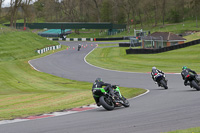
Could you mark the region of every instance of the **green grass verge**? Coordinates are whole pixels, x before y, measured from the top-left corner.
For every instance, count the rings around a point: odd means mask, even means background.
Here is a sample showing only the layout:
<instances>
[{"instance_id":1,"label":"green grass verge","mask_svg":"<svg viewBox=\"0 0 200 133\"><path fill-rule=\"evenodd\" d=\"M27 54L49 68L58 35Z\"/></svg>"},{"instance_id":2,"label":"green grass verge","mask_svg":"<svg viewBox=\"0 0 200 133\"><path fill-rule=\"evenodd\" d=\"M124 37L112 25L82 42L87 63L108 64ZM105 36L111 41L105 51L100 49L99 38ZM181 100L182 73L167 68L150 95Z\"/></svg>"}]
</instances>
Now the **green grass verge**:
<instances>
[{"instance_id":1,"label":"green grass verge","mask_svg":"<svg viewBox=\"0 0 200 133\"><path fill-rule=\"evenodd\" d=\"M163 53L155 54L137 54L127 55L125 51L127 48L114 47L108 48L98 48L93 51L86 59L89 63L93 64L93 65L109 69L122 71L135 72L150 72L153 65L160 69L166 72L180 72L182 67L182 66L186 65L192 69L199 69L200 51L200 45L195 45L197 46L191 46L189 47Z\"/></svg>"},{"instance_id":2,"label":"green grass verge","mask_svg":"<svg viewBox=\"0 0 200 133\"><path fill-rule=\"evenodd\" d=\"M160 22L157 26L147 26L147 24L144 28L144 30L148 30L152 32L151 33L158 31L165 32L172 32L176 34L183 33L187 31L200 31L200 27L196 27L196 21L192 20L188 20L180 23L176 23L170 24L172 23L167 23L163 26Z\"/></svg>"},{"instance_id":3,"label":"green grass verge","mask_svg":"<svg viewBox=\"0 0 200 133\"><path fill-rule=\"evenodd\" d=\"M75 81L58 77L48 74L41 72L36 71L28 64L28 60L38 58L67 48L63 45L62 48L54 51L49 51L39 56L34 50L43 48L47 46L56 45L59 43L51 41L38 36L34 33L21 31L14 31L8 28L9 32L0 33L0 98L0 120L11 119L25 117L32 115L36 115L58 111L89 104L94 103L91 91L92 83ZM146 90L142 89L130 88L121 87L121 91L124 96L128 98L144 93Z\"/></svg>"},{"instance_id":4,"label":"green grass verge","mask_svg":"<svg viewBox=\"0 0 200 133\"><path fill-rule=\"evenodd\" d=\"M195 127L197 128L191 128L183 130L180 130L168 132L166 133L199 133L200 131L200 127Z\"/></svg>"},{"instance_id":5,"label":"green grass verge","mask_svg":"<svg viewBox=\"0 0 200 133\"><path fill-rule=\"evenodd\" d=\"M75 81L62 78L51 75L33 70L29 65L26 60L21 60L19 61L12 61L4 63L0 63L0 71L1 75L0 80L0 120L7 119L11 119L19 117L25 117L31 115L36 115L44 113L52 112L90 104L95 102L92 97L91 90L92 83L82 82ZM122 87L121 90L124 95L129 98L145 92L145 90L141 89L126 88Z\"/></svg>"},{"instance_id":6,"label":"green grass verge","mask_svg":"<svg viewBox=\"0 0 200 133\"><path fill-rule=\"evenodd\" d=\"M93 65L109 69L122 71L135 72L150 72L153 65L165 72L180 72L183 65L184 66L185 65L191 68L191 69L198 70L200 66L199 64L200 56L200 44L197 45L188 47L176 50L174 50L157 54L126 54L126 49L128 49L127 47L123 48L124 47L119 47L99 48L95 49L92 53L87 56L86 60ZM199 36L197 35L193 35L187 38L191 39L191 40L195 38L196 39L197 38L193 36Z\"/></svg>"},{"instance_id":7,"label":"green grass verge","mask_svg":"<svg viewBox=\"0 0 200 133\"><path fill-rule=\"evenodd\" d=\"M197 32L197 33L187 36L183 37L188 40L185 41L188 42L194 40L200 39L200 32Z\"/></svg>"}]
</instances>

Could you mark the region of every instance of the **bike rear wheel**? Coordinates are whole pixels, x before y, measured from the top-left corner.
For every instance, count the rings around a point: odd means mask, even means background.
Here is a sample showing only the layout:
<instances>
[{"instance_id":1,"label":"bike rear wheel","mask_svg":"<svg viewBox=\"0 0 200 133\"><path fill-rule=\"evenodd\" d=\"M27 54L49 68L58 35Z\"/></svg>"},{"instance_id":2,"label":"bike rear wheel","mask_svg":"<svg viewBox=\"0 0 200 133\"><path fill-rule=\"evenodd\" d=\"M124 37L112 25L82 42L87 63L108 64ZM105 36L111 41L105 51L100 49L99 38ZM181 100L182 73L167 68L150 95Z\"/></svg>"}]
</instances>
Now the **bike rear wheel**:
<instances>
[{"instance_id":1,"label":"bike rear wheel","mask_svg":"<svg viewBox=\"0 0 200 133\"><path fill-rule=\"evenodd\" d=\"M193 80L191 82L192 87L194 87L198 92L200 89L200 88L197 83Z\"/></svg>"},{"instance_id":2,"label":"bike rear wheel","mask_svg":"<svg viewBox=\"0 0 200 133\"><path fill-rule=\"evenodd\" d=\"M165 81L163 80L160 81L160 82L166 90L167 88L168 90L168 87Z\"/></svg>"}]
</instances>

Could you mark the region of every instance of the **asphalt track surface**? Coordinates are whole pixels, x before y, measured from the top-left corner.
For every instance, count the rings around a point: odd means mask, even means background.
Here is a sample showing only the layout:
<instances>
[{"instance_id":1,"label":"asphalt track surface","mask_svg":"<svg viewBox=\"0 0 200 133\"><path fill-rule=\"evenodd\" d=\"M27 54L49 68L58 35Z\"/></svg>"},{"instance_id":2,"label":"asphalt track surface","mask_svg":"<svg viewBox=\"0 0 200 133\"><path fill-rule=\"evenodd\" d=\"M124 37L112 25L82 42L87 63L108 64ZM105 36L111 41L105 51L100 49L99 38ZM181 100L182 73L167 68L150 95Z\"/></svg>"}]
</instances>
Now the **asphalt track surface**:
<instances>
[{"instance_id":1,"label":"asphalt track surface","mask_svg":"<svg viewBox=\"0 0 200 133\"><path fill-rule=\"evenodd\" d=\"M133 73L121 72L106 70L94 67L85 63L84 58L95 46L88 45L86 48L81 48L81 50L77 51L78 42L60 42L64 45L68 45L72 48L29 62L40 71L66 78L81 81L87 81L92 83L96 77L101 77L104 81L126 87L136 87L148 89L150 92L141 97L133 99L129 99L131 106L128 108L117 108L112 111L106 111L103 107L78 113L67 115L27 121L7 124L0 125L0 133L104 133L157 133L200 126L200 92L184 86L180 74L167 74L169 90L164 90L153 83L149 73ZM73 49L74 46L77 49ZM84 42L90 44L90 43Z\"/></svg>"}]
</instances>

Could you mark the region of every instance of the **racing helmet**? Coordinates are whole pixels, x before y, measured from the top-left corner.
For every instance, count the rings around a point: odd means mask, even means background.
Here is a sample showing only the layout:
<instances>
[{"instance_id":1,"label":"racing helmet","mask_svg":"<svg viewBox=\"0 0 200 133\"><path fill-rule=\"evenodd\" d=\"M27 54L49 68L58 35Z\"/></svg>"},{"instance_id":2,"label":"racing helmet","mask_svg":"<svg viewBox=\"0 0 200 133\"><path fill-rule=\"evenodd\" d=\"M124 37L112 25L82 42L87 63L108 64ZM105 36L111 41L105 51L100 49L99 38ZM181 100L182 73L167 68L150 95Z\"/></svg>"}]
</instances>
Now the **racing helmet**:
<instances>
[{"instance_id":1,"label":"racing helmet","mask_svg":"<svg viewBox=\"0 0 200 133\"><path fill-rule=\"evenodd\" d=\"M155 70L156 68L157 67L152 67L152 70Z\"/></svg>"},{"instance_id":2,"label":"racing helmet","mask_svg":"<svg viewBox=\"0 0 200 133\"><path fill-rule=\"evenodd\" d=\"M182 69L183 70L187 69L187 67L185 66L183 66Z\"/></svg>"},{"instance_id":3,"label":"racing helmet","mask_svg":"<svg viewBox=\"0 0 200 133\"><path fill-rule=\"evenodd\" d=\"M100 78L96 78L95 82L102 82L102 79Z\"/></svg>"}]
</instances>

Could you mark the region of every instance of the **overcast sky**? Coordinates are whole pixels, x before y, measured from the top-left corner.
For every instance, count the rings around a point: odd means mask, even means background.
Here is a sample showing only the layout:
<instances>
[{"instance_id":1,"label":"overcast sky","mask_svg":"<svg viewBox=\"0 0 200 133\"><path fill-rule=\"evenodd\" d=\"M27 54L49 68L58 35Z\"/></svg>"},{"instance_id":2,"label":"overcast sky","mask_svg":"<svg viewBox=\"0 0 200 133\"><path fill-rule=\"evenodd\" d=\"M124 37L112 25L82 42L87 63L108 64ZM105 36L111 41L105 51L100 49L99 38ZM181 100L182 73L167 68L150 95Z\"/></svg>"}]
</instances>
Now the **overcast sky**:
<instances>
[{"instance_id":1,"label":"overcast sky","mask_svg":"<svg viewBox=\"0 0 200 133\"><path fill-rule=\"evenodd\" d=\"M3 3L2 7L9 7L10 5L10 0L5 0ZM34 0L33 0L31 1L36 1Z\"/></svg>"},{"instance_id":2,"label":"overcast sky","mask_svg":"<svg viewBox=\"0 0 200 133\"><path fill-rule=\"evenodd\" d=\"M9 6L10 0L5 0L3 3L2 7L8 7Z\"/></svg>"}]
</instances>

